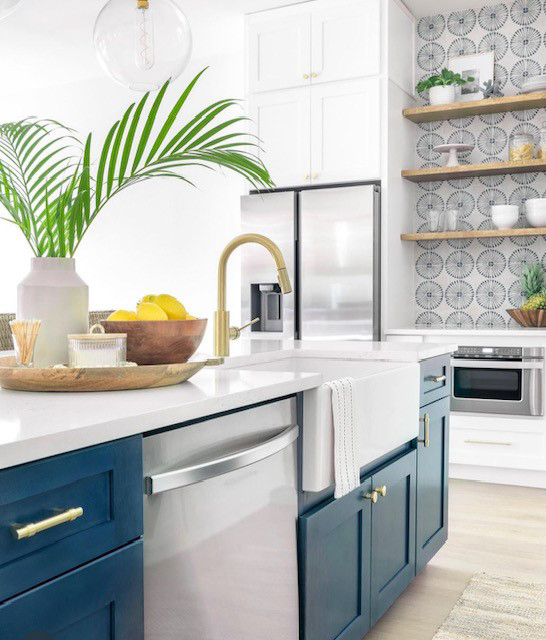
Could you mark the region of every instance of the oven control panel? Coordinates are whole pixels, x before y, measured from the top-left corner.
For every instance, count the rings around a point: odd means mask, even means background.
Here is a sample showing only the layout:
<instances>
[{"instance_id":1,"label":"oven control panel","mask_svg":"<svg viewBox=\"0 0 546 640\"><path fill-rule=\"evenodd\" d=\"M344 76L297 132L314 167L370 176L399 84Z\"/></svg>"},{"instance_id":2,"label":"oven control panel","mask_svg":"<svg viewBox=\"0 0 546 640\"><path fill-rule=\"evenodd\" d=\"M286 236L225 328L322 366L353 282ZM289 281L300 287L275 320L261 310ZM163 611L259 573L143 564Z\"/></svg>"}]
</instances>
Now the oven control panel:
<instances>
[{"instance_id":1,"label":"oven control panel","mask_svg":"<svg viewBox=\"0 0 546 640\"><path fill-rule=\"evenodd\" d=\"M511 360L509 359L521 360L524 354L524 349L520 347L492 347L470 346L460 346L458 350L454 353L454 357L458 358L481 359L496 359Z\"/></svg>"}]
</instances>

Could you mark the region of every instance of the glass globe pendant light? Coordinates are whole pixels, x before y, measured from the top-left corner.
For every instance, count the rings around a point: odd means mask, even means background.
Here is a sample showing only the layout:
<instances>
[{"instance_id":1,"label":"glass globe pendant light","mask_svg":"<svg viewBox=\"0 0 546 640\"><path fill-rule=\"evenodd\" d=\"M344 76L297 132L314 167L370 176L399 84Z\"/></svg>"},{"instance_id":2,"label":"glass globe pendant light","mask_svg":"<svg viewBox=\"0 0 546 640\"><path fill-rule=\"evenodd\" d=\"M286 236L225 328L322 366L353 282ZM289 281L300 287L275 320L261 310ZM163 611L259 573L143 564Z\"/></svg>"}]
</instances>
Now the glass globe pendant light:
<instances>
[{"instance_id":1,"label":"glass globe pendant light","mask_svg":"<svg viewBox=\"0 0 546 640\"><path fill-rule=\"evenodd\" d=\"M184 14L173 0L109 0L100 13L95 24L94 33L94 43L98 59L107 74L119 83L132 89L142 91L157 90L169 79L174 79L180 75L190 59L192 47L192 39L190 26Z\"/></svg>"},{"instance_id":2,"label":"glass globe pendant light","mask_svg":"<svg viewBox=\"0 0 546 640\"><path fill-rule=\"evenodd\" d=\"M23 0L0 0L0 20L7 17L12 13L19 7Z\"/></svg>"}]
</instances>

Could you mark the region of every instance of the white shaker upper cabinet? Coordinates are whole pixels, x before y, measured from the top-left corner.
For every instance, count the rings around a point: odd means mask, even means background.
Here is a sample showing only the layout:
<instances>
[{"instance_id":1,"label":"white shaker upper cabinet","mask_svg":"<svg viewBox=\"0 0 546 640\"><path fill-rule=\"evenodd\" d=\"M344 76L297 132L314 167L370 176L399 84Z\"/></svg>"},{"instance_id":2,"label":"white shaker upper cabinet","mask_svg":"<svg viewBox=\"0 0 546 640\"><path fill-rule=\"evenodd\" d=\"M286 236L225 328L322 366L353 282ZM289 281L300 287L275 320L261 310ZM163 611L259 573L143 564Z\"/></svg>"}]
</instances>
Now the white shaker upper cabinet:
<instances>
[{"instance_id":1,"label":"white shaker upper cabinet","mask_svg":"<svg viewBox=\"0 0 546 640\"><path fill-rule=\"evenodd\" d=\"M307 14L257 20L250 23L248 35L249 75L249 89L251 93L275 90L309 85L311 69L311 14Z\"/></svg>"},{"instance_id":2,"label":"white shaker upper cabinet","mask_svg":"<svg viewBox=\"0 0 546 640\"><path fill-rule=\"evenodd\" d=\"M310 182L310 127L310 97L308 88L302 88L256 94L252 96L250 110L253 123L253 133L259 137L262 150L259 154L269 171L277 187L305 184Z\"/></svg>"},{"instance_id":3,"label":"white shaker upper cabinet","mask_svg":"<svg viewBox=\"0 0 546 640\"><path fill-rule=\"evenodd\" d=\"M377 75L381 73L380 62L380 0L361 0L356 3L348 3L339 2L340 6L312 13L312 33L311 80L313 84Z\"/></svg>"},{"instance_id":4,"label":"white shaker upper cabinet","mask_svg":"<svg viewBox=\"0 0 546 640\"><path fill-rule=\"evenodd\" d=\"M312 183L319 184L368 179L376 179L380 177L380 78L371 78L324 84L313 86L311 90L311 163Z\"/></svg>"}]
</instances>

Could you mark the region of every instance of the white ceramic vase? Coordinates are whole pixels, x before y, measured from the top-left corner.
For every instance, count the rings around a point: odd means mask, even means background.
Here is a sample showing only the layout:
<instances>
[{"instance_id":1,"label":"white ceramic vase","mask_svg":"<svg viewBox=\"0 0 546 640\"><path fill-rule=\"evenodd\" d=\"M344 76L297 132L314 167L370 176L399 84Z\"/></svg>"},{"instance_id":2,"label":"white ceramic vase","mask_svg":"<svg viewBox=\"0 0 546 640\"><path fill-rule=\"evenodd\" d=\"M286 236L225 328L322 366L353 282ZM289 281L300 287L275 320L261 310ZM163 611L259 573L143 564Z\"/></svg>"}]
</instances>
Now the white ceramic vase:
<instances>
[{"instance_id":1,"label":"white ceramic vase","mask_svg":"<svg viewBox=\"0 0 546 640\"><path fill-rule=\"evenodd\" d=\"M17 287L17 319L41 319L42 323L37 340L33 365L43 367L68 362L68 346L67 335L74 333L87 333L89 325L88 314L88 287L76 272L74 258L32 258L30 272Z\"/></svg>"},{"instance_id":2,"label":"white ceramic vase","mask_svg":"<svg viewBox=\"0 0 546 640\"><path fill-rule=\"evenodd\" d=\"M437 86L429 88L429 99L430 105L439 105L453 103L456 101L456 91L454 85L446 85L442 86Z\"/></svg>"}]
</instances>

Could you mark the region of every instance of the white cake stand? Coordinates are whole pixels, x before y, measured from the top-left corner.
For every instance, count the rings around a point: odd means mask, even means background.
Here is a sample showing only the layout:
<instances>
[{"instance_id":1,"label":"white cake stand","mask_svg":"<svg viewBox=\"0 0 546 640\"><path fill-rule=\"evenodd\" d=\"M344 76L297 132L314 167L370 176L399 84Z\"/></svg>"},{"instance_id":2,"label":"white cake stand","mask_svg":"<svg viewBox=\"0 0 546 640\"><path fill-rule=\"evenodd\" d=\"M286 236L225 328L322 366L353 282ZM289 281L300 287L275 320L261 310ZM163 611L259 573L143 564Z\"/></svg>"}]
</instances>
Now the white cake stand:
<instances>
[{"instance_id":1,"label":"white cake stand","mask_svg":"<svg viewBox=\"0 0 546 640\"><path fill-rule=\"evenodd\" d=\"M432 150L436 152L449 154L447 160L446 167L452 167L459 166L459 163L457 154L468 151L472 151L475 146L466 144L459 143L452 144L444 144L435 146Z\"/></svg>"}]
</instances>

